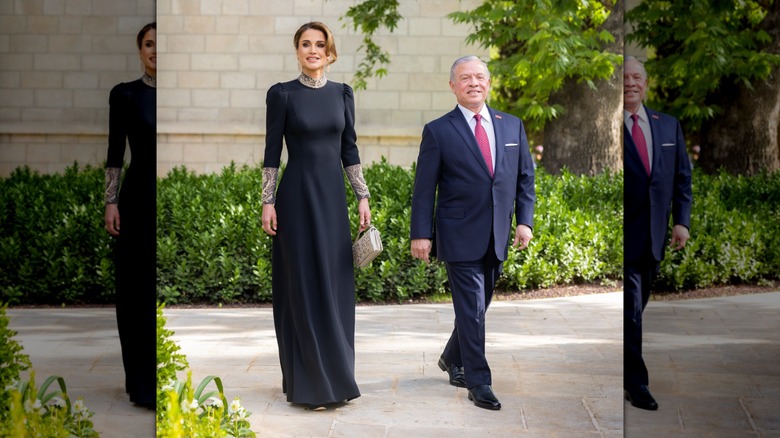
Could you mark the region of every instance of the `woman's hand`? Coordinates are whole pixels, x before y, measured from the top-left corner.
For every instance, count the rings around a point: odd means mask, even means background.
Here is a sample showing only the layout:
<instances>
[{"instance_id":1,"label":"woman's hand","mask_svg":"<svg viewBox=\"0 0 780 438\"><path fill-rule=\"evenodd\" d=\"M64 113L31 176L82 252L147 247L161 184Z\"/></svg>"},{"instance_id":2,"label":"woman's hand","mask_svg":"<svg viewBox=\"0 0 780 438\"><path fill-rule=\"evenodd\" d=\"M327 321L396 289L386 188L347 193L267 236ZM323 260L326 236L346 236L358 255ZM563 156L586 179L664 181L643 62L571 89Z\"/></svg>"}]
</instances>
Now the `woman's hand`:
<instances>
[{"instance_id":1,"label":"woman's hand","mask_svg":"<svg viewBox=\"0 0 780 438\"><path fill-rule=\"evenodd\" d=\"M359 226L359 233L370 227L371 215L368 198L364 198L359 201L358 207L359 219L360 228Z\"/></svg>"},{"instance_id":2,"label":"woman's hand","mask_svg":"<svg viewBox=\"0 0 780 438\"><path fill-rule=\"evenodd\" d=\"M106 204L105 213L105 228L108 233L113 236L119 236L120 228L120 216L117 204Z\"/></svg>"},{"instance_id":3,"label":"woman's hand","mask_svg":"<svg viewBox=\"0 0 780 438\"><path fill-rule=\"evenodd\" d=\"M277 218L274 204L263 204L262 217L262 227L264 231L268 234L272 236L276 236L277 222Z\"/></svg>"}]
</instances>

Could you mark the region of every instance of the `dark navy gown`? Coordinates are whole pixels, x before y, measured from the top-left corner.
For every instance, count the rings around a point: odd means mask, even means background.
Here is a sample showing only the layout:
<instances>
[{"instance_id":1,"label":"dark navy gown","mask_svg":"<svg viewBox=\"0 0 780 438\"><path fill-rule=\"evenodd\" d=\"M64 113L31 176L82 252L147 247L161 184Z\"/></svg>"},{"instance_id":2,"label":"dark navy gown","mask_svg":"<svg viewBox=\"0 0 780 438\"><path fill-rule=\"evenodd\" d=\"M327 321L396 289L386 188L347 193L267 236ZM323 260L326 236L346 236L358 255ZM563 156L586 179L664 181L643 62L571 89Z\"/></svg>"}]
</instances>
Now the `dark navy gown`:
<instances>
[{"instance_id":1,"label":"dark navy gown","mask_svg":"<svg viewBox=\"0 0 780 438\"><path fill-rule=\"evenodd\" d=\"M122 83L114 87L110 93L109 140L106 167L123 167L126 144L129 144L131 160L120 187L118 206L120 214L120 234L115 240L114 253L117 324L126 379L126 390L132 402L147 406L154 406L156 397L156 90L139 79L132 82Z\"/></svg>"},{"instance_id":2,"label":"dark navy gown","mask_svg":"<svg viewBox=\"0 0 780 438\"><path fill-rule=\"evenodd\" d=\"M360 395L355 379L354 329L355 325L355 293L350 224L348 214L343 168L360 163L354 127L354 100L352 90L347 84L328 82L321 89L308 88L296 80L271 86L267 94L267 133L264 167L279 167L283 141L287 146L288 162L280 179L275 206L278 222L277 235L273 238L272 257L273 310L284 388L289 402L311 405L320 405L354 399Z\"/></svg>"}]
</instances>

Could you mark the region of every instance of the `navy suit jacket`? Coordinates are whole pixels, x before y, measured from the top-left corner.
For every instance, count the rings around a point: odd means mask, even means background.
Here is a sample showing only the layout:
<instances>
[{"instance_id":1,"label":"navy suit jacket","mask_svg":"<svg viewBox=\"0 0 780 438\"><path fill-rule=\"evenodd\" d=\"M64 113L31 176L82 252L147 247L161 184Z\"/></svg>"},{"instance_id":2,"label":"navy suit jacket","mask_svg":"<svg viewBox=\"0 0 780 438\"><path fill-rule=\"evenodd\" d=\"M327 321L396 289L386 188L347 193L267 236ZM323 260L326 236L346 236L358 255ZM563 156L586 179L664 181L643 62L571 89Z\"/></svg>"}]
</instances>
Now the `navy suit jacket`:
<instances>
[{"instance_id":1,"label":"navy suit jacket","mask_svg":"<svg viewBox=\"0 0 780 438\"><path fill-rule=\"evenodd\" d=\"M424 126L417 163L412 204L410 238L415 239L434 239L432 255L446 262L478 261L487 253L492 231L496 257L501 261L506 260L513 216L517 216L517 223L532 227L535 197L534 168L522 122L517 117L489 108L495 133L496 153L494 178L490 175L473 133L459 107Z\"/></svg>"},{"instance_id":2,"label":"navy suit jacket","mask_svg":"<svg viewBox=\"0 0 780 438\"><path fill-rule=\"evenodd\" d=\"M691 176L691 165L687 153L679 121L672 116L645 108L651 129L653 156L650 176L646 173L630 132L624 123L624 257L626 261L635 261L650 254L657 263L663 259L665 246L668 240L669 218L673 215L673 224L679 224L689 228L692 199Z\"/></svg>"}]
</instances>

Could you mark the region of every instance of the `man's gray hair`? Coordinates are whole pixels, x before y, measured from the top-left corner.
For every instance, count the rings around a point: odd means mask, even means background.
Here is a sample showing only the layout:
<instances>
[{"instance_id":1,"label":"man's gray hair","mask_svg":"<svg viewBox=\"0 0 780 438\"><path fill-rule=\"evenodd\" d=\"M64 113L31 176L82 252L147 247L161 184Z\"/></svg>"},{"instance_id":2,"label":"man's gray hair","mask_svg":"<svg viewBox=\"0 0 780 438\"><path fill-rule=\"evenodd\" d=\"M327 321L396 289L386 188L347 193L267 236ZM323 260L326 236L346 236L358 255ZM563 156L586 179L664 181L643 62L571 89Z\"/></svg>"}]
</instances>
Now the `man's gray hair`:
<instances>
[{"instance_id":1,"label":"man's gray hair","mask_svg":"<svg viewBox=\"0 0 780 438\"><path fill-rule=\"evenodd\" d=\"M455 70L457 66L465 62L478 61L483 64L487 73L487 78L490 79L490 72L487 65L485 61L474 55L468 55L459 58L455 60L451 68L450 73L450 81L454 83L455 75Z\"/></svg>"},{"instance_id":2,"label":"man's gray hair","mask_svg":"<svg viewBox=\"0 0 780 438\"><path fill-rule=\"evenodd\" d=\"M644 63L634 56L630 55L629 55L625 57L624 64L624 66L627 62L632 61L636 62L639 66L645 80L649 79L648 78L647 72L645 68Z\"/></svg>"}]
</instances>

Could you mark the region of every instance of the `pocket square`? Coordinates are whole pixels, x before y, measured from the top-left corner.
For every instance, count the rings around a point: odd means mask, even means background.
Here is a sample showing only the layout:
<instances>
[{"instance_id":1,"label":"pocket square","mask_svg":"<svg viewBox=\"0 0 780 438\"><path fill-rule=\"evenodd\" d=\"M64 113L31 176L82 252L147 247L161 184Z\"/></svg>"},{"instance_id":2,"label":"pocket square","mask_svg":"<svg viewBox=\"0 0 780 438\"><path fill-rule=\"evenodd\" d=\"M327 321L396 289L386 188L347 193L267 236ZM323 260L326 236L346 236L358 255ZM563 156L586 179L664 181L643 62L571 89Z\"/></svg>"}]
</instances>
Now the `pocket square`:
<instances>
[{"instance_id":1,"label":"pocket square","mask_svg":"<svg viewBox=\"0 0 780 438\"><path fill-rule=\"evenodd\" d=\"M668 147L675 146L675 143L664 143L663 142L662 147Z\"/></svg>"},{"instance_id":2,"label":"pocket square","mask_svg":"<svg viewBox=\"0 0 780 438\"><path fill-rule=\"evenodd\" d=\"M508 143L504 145L506 146L504 147L514 147L518 146L518 143Z\"/></svg>"}]
</instances>

